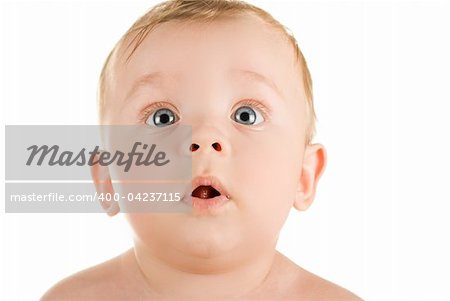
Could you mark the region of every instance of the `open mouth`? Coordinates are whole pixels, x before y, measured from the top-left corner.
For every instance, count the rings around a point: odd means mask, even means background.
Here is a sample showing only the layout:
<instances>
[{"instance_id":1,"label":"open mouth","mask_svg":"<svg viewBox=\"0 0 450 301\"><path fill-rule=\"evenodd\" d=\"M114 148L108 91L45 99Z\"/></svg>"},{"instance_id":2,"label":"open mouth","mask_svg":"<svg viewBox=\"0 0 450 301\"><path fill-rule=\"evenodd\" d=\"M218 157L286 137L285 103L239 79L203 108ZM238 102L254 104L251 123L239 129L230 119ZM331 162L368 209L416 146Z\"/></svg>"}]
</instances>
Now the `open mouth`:
<instances>
[{"instance_id":1,"label":"open mouth","mask_svg":"<svg viewBox=\"0 0 450 301\"><path fill-rule=\"evenodd\" d=\"M221 208L231 200L230 196L218 178L211 176L200 176L193 179L190 186L190 194L190 198L183 198L184 202L191 206L196 214L218 214L220 208ZM188 191L186 195L189 195Z\"/></svg>"},{"instance_id":2,"label":"open mouth","mask_svg":"<svg viewBox=\"0 0 450 301\"><path fill-rule=\"evenodd\" d=\"M213 198L217 196L220 196L221 194L220 192L210 185L205 186L203 185L199 186L191 193L191 196L203 199L208 199Z\"/></svg>"},{"instance_id":3,"label":"open mouth","mask_svg":"<svg viewBox=\"0 0 450 301\"><path fill-rule=\"evenodd\" d=\"M211 175L206 176L199 176L192 179L190 189L186 191L185 196L191 196L189 197L183 197L183 201L192 208L193 215L215 215L223 212L221 208L227 208L226 204L230 202L231 198L227 191L222 184L219 179Z\"/></svg>"},{"instance_id":4,"label":"open mouth","mask_svg":"<svg viewBox=\"0 0 450 301\"><path fill-rule=\"evenodd\" d=\"M194 214L198 215L211 214L218 214L221 207L225 207L223 206L230 201L230 197L223 187L219 180L213 177L199 177L193 180L192 187L196 187L191 193L191 198L187 200L188 204L192 206Z\"/></svg>"}]
</instances>

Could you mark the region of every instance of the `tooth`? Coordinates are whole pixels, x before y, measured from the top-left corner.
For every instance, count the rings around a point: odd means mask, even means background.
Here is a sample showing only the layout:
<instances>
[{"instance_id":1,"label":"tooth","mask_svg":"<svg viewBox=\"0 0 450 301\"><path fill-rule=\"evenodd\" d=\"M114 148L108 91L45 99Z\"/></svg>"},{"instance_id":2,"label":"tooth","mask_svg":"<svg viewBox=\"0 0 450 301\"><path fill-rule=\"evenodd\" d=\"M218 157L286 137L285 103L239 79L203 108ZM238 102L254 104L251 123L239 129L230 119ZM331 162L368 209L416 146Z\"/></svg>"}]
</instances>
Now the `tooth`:
<instances>
[{"instance_id":1,"label":"tooth","mask_svg":"<svg viewBox=\"0 0 450 301\"><path fill-rule=\"evenodd\" d=\"M208 198L208 191L210 190L206 189L202 189L201 192L201 198Z\"/></svg>"}]
</instances>

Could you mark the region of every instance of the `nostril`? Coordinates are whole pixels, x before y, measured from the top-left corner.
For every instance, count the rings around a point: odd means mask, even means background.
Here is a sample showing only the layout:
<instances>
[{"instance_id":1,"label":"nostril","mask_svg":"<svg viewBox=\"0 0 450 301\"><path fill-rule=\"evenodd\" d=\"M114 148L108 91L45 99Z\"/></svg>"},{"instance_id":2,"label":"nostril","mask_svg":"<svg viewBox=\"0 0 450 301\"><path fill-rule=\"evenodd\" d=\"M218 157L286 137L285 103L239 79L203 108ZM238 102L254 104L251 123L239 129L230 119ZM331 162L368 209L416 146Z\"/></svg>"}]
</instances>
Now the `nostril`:
<instances>
[{"instance_id":1,"label":"nostril","mask_svg":"<svg viewBox=\"0 0 450 301\"><path fill-rule=\"evenodd\" d=\"M221 145L220 144L216 142L217 143L212 144L213 148L217 151L221 151Z\"/></svg>"},{"instance_id":2,"label":"nostril","mask_svg":"<svg viewBox=\"0 0 450 301\"><path fill-rule=\"evenodd\" d=\"M190 149L190 150L194 152L195 151L199 148L199 145L194 143L195 144L191 144Z\"/></svg>"}]
</instances>

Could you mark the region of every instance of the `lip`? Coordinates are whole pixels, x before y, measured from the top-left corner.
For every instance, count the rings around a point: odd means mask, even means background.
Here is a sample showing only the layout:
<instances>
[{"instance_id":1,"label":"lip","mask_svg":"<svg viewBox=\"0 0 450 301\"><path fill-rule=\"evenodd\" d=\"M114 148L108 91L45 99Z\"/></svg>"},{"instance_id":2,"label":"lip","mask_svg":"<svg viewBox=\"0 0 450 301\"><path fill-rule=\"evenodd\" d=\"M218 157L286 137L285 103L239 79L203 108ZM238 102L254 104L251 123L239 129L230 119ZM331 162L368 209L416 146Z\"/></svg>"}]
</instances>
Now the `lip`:
<instances>
[{"instance_id":1,"label":"lip","mask_svg":"<svg viewBox=\"0 0 450 301\"><path fill-rule=\"evenodd\" d=\"M194 211L200 212L209 211L217 209L221 207L230 201L230 195L224 187L221 182L217 177L210 175L206 176L199 176L194 178L191 183L186 190L182 199L182 201L192 207ZM199 186L211 186L218 191L220 195L213 198L205 199L195 197L191 196L192 191Z\"/></svg>"}]
</instances>

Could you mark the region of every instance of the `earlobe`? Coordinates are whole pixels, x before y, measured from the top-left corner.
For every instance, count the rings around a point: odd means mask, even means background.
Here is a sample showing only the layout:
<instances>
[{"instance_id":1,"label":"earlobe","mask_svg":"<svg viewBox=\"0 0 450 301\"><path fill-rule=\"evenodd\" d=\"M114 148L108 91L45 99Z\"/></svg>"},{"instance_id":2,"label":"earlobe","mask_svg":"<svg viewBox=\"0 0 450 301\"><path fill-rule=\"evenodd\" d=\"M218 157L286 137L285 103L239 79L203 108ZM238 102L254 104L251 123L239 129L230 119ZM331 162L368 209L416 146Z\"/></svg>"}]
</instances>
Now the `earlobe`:
<instances>
[{"instance_id":1,"label":"earlobe","mask_svg":"<svg viewBox=\"0 0 450 301\"><path fill-rule=\"evenodd\" d=\"M90 167L91 171L91 175L98 195L103 195L101 196L110 195L114 195L114 191L111 180L110 174L107 166L102 166L97 163ZM118 202L113 200L113 198L109 198L103 197L105 198L99 198L99 202L103 209L109 216L113 216L117 214L120 210ZM95 158L94 163L97 159L99 158ZM108 198L111 201L107 201Z\"/></svg>"},{"instance_id":2,"label":"earlobe","mask_svg":"<svg viewBox=\"0 0 450 301\"><path fill-rule=\"evenodd\" d=\"M314 199L318 182L325 169L327 158L326 151L323 145L319 144L314 144L306 146L302 168L301 175L298 188L296 194L294 203L294 207L299 211L303 211L309 208L312 203Z\"/></svg>"},{"instance_id":3,"label":"earlobe","mask_svg":"<svg viewBox=\"0 0 450 301\"><path fill-rule=\"evenodd\" d=\"M295 198L294 205L294 206L297 210L302 211L306 210L309 206L310 205L306 206L304 199L304 192L300 190L302 189L299 187L298 187Z\"/></svg>"}]
</instances>

